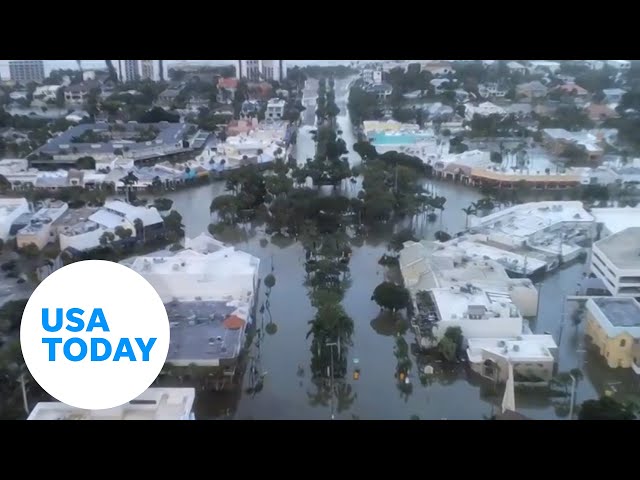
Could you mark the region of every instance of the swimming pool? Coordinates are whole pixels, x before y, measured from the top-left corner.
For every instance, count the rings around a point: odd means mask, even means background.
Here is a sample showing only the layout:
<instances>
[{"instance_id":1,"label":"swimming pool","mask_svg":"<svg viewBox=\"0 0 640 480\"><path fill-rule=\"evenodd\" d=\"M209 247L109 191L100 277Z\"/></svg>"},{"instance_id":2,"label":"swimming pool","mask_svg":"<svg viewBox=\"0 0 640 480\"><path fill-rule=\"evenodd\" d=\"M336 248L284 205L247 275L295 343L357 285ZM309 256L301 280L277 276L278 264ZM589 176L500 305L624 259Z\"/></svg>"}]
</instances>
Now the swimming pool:
<instances>
[{"instance_id":1,"label":"swimming pool","mask_svg":"<svg viewBox=\"0 0 640 480\"><path fill-rule=\"evenodd\" d=\"M391 135L383 133L376 133L371 136L372 142L370 142L374 145L399 145L414 144L429 137L425 134L420 134L408 133L396 135Z\"/></svg>"}]
</instances>

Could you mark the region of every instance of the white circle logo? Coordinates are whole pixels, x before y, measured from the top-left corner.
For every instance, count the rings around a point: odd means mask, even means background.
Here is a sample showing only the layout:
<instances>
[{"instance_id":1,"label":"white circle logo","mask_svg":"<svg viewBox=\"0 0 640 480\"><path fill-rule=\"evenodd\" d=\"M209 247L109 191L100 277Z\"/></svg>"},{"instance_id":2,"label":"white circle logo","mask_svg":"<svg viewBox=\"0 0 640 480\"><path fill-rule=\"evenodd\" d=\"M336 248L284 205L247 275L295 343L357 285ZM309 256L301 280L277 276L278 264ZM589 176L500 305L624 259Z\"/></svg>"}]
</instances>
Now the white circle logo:
<instances>
[{"instance_id":1,"label":"white circle logo","mask_svg":"<svg viewBox=\"0 0 640 480\"><path fill-rule=\"evenodd\" d=\"M170 328L167 313L161 298L150 284L136 272L122 265L106 261L91 260L70 264L48 276L37 288L28 301L22 319L20 338L24 360L31 374L41 387L59 401L76 408L91 410L114 408L135 399L151 385L160 373L168 354L170 339Z\"/></svg>"}]
</instances>

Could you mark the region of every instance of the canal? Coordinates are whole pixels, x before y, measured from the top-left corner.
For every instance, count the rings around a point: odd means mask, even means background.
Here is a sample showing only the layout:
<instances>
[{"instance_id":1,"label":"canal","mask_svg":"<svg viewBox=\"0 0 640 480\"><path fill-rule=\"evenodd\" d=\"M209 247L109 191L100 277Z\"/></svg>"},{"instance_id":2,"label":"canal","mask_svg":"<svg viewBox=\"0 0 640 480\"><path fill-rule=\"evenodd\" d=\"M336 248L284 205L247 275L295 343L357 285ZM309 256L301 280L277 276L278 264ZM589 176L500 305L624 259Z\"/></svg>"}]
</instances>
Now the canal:
<instances>
[{"instance_id":1,"label":"canal","mask_svg":"<svg viewBox=\"0 0 640 480\"><path fill-rule=\"evenodd\" d=\"M354 245L350 266L352 283L343 300L343 306L354 321L353 345L349 350L349 376L335 388L333 397L310 380L311 340L306 338L314 314L304 282L305 252L299 244L265 235L262 227L246 227L223 239L261 259L261 278L273 271L277 282L269 298L270 309L257 317L258 327L266 323L269 313L278 330L254 340L251 352L258 374L263 378L261 389L248 389L251 375L245 374L243 391L228 393L199 391L196 403L196 416L200 419L329 419L333 416L337 419L484 419L500 409L502 391L470 374L464 365L446 366L435 364L435 373L425 385L421 384L414 355L409 355L413 365L409 374L411 385L399 385L395 375L398 360L394 354L399 334L410 344L415 340L410 332L399 332L387 318L379 316L379 307L370 299L374 288L385 278L385 269L377 261L385 251L388 239L384 235L367 238L362 245ZM577 384L577 403L601 394L610 387L607 382L620 386L632 385L628 374L615 374L598 358L583 351L582 324L576 328L568 319L563 329L559 371L566 371L577 367L583 370L585 378ZM540 283L541 295L539 317L530 321L534 333L550 332L558 339L563 318L569 319L572 305L563 306L564 293L574 294L585 270L584 264L574 264L553 273ZM428 185L447 199L441 222L418 222L418 234L429 239L439 229L454 233L465 229L465 215L462 209L481 197L477 191L456 184L433 182ZM195 236L205 231L210 222L209 205L214 197L225 192L224 182L166 194L183 217L187 236ZM533 419L553 419L566 417L566 399L553 399L537 394L516 392L516 404L519 411ZM338 121L349 149L355 141L346 109L347 83L338 81L336 85L338 105L341 111ZM298 162L314 155L314 143L309 132L313 127L313 116L307 113L296 144ZM305 105L311 109L317 84L311 83L305 93ZM349 158L353 165L361 160L356 153L350 153ZM351 373L357 367L362 374L354 380ZM263 305L265 300L263 288L258 305Z\"/></svg>"}]
</instances>

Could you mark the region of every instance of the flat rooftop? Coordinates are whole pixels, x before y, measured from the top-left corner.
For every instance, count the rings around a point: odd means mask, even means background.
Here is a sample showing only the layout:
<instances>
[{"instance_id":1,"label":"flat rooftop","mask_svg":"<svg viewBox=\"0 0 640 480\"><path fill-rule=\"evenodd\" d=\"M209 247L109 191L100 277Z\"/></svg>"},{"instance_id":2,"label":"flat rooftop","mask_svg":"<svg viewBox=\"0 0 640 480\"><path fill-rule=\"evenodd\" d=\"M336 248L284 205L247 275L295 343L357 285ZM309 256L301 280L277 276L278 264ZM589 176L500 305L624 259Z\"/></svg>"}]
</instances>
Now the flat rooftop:
<instances>
[{"instance_id":1,"label":"flat rooftop","mask_svg":"<svg viewBox=\"0 0 640 480\"><path fill-rule=\"evenodd\" d=\"M623 208L594 208L590 211L597 223L603 223L607 230L613 234L617 233L629 227L640 227L640 208L625 207Z\"/></svg>"},{"instance_id":2,"label":"flat rooftop","mask_svg":"<svg viewBox=\"0 0 640 480\"><path fill-rule=\"evenodd\" d=\"M592 299L606 317L613 327L638 327L640 331L640 304L632 298L599 297Z\"/></svg>"},{"instance_id":3,"label":"flat rooftop","mask_svg":"<svg viewBox=\"0 0 640 480\"><path fill-rule=\"evenodd\" d=\"M478 312L482 311L483 317L476 320L481 321L487 318L504 317L518 318L520 315L517 308L512 302L508 293L498 292L491 292L476 288L471 288L457 287L453 286L448 288L437 288L431 290L431 294L438 309L441 321L448 321L465 318L470 309Z\"/></svg>"},{"instance_id":4,"label":"flat rooftop","mask_svg":"<svg viewBox=\"0 0 640 480\"><path fill-rule=\"evenodd\" d=\"M75 137L79 137L86 132L91 130L99 134L109 134L111 124L103 123L83 124L74 126L63 132L58 136L52 138L37 150L38 153L46 153L52 155L58 154L59 150L70 150L74 147L81 153L113 153L113 149L127 147L130 151L141 150L154 146L161 146L174 147L191 125L184 123L168 123L162 122L149 124L127 123L118 125L124 132L134 135L137 129L152 127L158 129L158 134L153 140L140 142L115 139L100 143L77 143L70 141Z\"/></svg>"},{"instance_id":5,"label":"flat rooftop","mask_svg":"<svg viewBox=\"0 0 640 480\"><path fill-rule=\"evenodd\" d=\"M523 335L515 338L472 338L468 339L468 349L467 351L470 361L476 363L482 361L482 353L483 351L504 357L509 360L518 361L554 360L551 350L556 349L557 345L551 335Z\"/></svg>"},{"instance_id":6,"label":"flat rooftop","mask_svg":"<svg viewBox=\"0 0 640 480\"><path fill-rule=\"evenodd\" d=\"M640 227L630 227L603 239L594 244L617 268L627 270L640 269Z\"/></svg>"},{"instance_id":7,"label":"flat rooftop","mask_svg":"<svg viewBox=\"0 0 640 480\"><path fill-rule=\"evenodd\" d=\"M453 239L452 243L456 246L466 251L467 255L477 259L485 259L492 260L498 263L511 272L533 273L547 266L547 262L539 259L533 252L529 255L526 255L469 239L463 238L459 239Z\"/></svg>"},{"instance_id":8,"label":"flat rooftop","mask_svg":"<svg viewBox=\"0 0 640 480\"><path fill-rule=\"evenodd\" d=\"M22 207L27 205L26 199L22 198L7 198L3 199L0 199L0 218L10 215L13 212L18 208Z\"/></svg>"},{"instance_id":9,"label":"flat rooftop","mask_svg":"<svg viewBox=\"0 0 640 480\"><path fill-rule=\"evenodd\" d=\"M237 307L233 302L219 301L178 301L165 304L171 327L171 338L167 362L173 363L216 362L223 360L231 360L237 357L244 341L244 327L234 330L226 328L224 324L225 319L233 314L239 316Z\"/></svg>"},{"instance_id":10,"label":"flat rooftop","mask_svg":"<svg viewBox=\"0 0 640 480\"><path fill-rule=\"evenodd\" d=\"M99 207L85 207L87 206L77 209L67 209L62 216L53 222L53 225L60 228L71 227L76 225L87 221L89 217L99 209Z\"/></svg>"},{"instance_id":11,"label":"flat rooftop","mask_svg":"<svg viewBox=\"0 0 640 480\"><path fill-rule=\"evenodd\" d=\"M141 395L128 403L115 408L102 410L83 410L58 402L39 402L26 420L191 420L192 409L195 398L195 388L150 388Z\"/></svg>"},{"instance_id":12,"label":"flat rooftop","mask_svg":"<svg viewBox=\"0 0 640 480\"><path fill-rule=\"evenodd\" d=\"M557 202L535 202L517 205L483 217L470 217L471 230L498 232L515 237L525 238L547 228L551 227L559 223L569 222L576 223L581 222L590 223L594 221L594 217L584 209L582 202L575 201Z\"/></svg>"}]
</instances>

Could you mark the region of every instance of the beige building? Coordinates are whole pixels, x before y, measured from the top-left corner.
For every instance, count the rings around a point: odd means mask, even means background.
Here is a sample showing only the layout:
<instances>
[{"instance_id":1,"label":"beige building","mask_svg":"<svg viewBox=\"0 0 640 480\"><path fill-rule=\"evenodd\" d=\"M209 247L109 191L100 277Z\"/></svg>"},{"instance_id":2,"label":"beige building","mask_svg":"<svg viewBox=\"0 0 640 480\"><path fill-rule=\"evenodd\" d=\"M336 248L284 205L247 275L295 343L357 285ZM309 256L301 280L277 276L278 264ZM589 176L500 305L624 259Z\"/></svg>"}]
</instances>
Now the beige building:
<instances>
[{"instance_id":1,"label":"beige building","mask_svg":"<svg viewBox=\"0 0 640 480\"><path fill-rule=\"evenodd\" d=\"M68 210L68 205L64 202L56 201L50 203L36 212L31 219L30 224L20 230L16 236L17 248L23 248L31 244L35 245L39 250L43 248L49 243L57 241L57 231L53 227L55 222Z\"/></svg>"},{"instance_id":2,"label":"beige building","mask_svg":"<svg viewBox=\"0 0 640 480\"><path fill-rule=\"evenodd\" d=\"M586 334L598 349L600 354L604 357L609 367L614 368L631 368L640 375L640 305L634 298L618 297L592 297L586 303L587 313Z\"/></svg>"}]
</instances>

